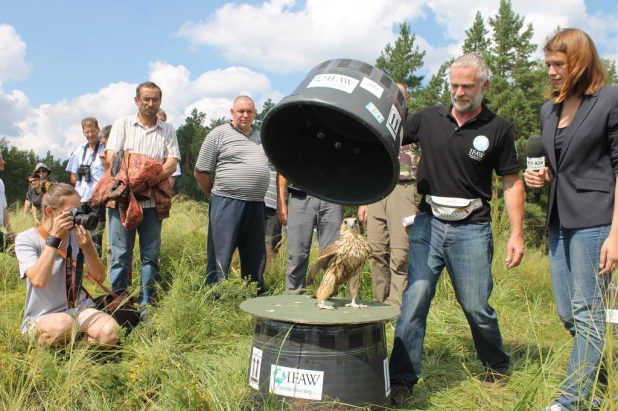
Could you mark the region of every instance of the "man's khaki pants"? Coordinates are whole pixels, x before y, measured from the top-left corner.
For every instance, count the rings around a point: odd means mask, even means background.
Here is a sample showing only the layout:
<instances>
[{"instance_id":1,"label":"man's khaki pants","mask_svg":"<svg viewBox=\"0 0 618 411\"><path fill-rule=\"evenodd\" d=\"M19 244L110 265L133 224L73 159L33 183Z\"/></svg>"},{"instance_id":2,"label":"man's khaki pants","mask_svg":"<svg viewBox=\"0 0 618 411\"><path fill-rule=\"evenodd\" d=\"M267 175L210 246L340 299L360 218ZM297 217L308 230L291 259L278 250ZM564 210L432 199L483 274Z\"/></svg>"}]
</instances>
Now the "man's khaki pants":
<instances>
[{"instance_id":1,"label":"man's khaki pants","mask_svg":"<svg viewBox=\"0 0 618 411\"><path fill-rule=\"evenodd\" d=\"M404 227L402 222L403 218L413 215L417 212L416 199L416 182L402 182L397 184L394 190L384 199L368 206L367 233L367 239L371 248L369 259L371 272L374 297L376 301L388 303L398 307L401 303L403 293L407 284L408 266L408 238L409 228Z\"/></svg>"}]
</instances>

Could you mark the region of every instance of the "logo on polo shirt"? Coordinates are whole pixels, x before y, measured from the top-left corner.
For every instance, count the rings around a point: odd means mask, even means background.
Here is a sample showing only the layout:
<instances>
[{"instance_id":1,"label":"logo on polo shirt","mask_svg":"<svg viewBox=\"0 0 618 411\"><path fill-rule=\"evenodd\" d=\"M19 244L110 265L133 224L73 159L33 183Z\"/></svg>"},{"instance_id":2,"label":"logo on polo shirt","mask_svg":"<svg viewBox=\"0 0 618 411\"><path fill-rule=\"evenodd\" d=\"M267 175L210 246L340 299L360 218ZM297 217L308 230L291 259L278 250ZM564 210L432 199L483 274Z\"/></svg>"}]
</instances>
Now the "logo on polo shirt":
<instances>
[{"instance_id":1,"label":"logo on polo shirt","mask_svg":"<svg viewBox=\"0 0 618 411\"><path fill-rule=\"evenodd\" d=\"M489 139L485 136L481 135L474 138L473 143L473 148L471 148L469 153L469 157L477 161L482 161L484 157L485 153L489 146Z\"/></svg>"}]
</instances>

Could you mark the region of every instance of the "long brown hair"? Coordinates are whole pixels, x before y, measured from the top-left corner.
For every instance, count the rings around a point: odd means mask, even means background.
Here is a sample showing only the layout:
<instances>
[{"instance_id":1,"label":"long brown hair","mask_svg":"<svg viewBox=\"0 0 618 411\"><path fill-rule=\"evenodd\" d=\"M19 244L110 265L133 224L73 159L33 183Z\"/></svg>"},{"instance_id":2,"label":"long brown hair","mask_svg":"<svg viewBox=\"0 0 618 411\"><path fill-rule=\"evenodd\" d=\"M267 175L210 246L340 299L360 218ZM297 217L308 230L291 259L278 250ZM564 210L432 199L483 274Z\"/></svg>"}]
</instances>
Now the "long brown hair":
<instances>
[{"instance_id":1,"label":"long brown hair","mask_svg":"<svg viewBox=\"0 0 618 411\"><path fill-rule=\"evenodd\" d=\"M601 89L606 84L606 79L605 72L598 54L595 44L588 34L581 29L567 28L556 33L549 38L543 50L546 52L561 52L566 54L567 60L567 75L564 84L559 91L550 87L545 94L547 98L555 98L554 103L560 103L568 97L590 95Z\"/></svg>"}]
</instances>

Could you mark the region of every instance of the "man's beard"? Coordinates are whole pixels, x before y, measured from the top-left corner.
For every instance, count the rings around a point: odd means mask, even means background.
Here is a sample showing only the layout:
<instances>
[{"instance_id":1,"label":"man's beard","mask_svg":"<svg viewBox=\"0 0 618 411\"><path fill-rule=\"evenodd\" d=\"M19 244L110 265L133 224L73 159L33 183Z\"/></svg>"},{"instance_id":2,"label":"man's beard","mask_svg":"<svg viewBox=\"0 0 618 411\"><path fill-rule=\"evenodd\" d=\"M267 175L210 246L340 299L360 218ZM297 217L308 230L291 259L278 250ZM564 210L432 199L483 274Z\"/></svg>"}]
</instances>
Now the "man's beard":
<instances>
[{"instance_id":1,"label":"man's beard","mask_svg":"<svg viewBox=\"0 0 618 411\"><path fill-rule=\"evenodd\" d=\"M476 96L472 100L458 101L455 96L451 96L451 100L455 110L461 113L467 113L475 111L481 104L483 95L480 89Z\"/></svg>"}]
</instances>

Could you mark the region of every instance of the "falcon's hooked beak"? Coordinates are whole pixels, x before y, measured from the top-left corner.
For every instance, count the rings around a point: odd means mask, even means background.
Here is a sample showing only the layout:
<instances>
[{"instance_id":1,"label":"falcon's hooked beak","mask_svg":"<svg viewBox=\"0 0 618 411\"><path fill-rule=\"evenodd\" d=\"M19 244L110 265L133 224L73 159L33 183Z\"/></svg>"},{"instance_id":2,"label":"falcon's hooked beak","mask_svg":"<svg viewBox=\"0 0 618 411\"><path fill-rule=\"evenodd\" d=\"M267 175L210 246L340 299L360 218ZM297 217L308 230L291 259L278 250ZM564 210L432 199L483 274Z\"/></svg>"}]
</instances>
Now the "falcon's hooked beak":
<instances>
[{"instance_id":1,"label":"falcon's hooked beak","mask_svg":"<svg viewBox=\"0 0 618 411\"><path fill-rule=\"evenodd\" d=\"M357 221L354 219L346 219L345 221L345 225L350 228L354 228L357 224Z\"/></svg>"}]
</instances>

